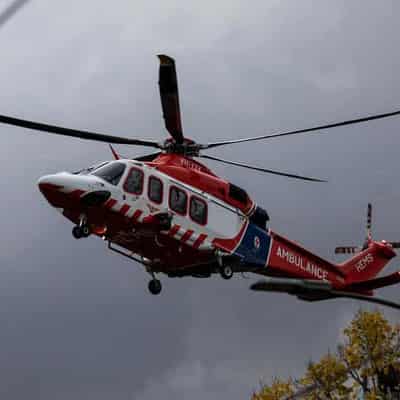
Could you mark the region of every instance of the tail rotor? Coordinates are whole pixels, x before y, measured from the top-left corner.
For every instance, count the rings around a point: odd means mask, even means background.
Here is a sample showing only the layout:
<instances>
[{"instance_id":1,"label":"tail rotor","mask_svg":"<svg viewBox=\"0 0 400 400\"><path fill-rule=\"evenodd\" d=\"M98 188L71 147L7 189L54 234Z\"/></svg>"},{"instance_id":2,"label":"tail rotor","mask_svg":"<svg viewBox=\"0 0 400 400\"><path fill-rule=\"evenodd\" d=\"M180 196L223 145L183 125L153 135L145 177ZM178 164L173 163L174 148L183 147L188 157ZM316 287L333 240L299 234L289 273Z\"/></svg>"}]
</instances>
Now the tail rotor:
<instances>
[{"instance_id":1,"label":"tail rotor","mask_svg":"<svg viewBox=\"0 0 400 400\"><path fill-rule=\"evenodd\" d=\"M355 254L367 248L369 243L372 239L372 207L371 203L368 203L367 210L366 236L364 243L362 247L356 246L340 246L335 248L335 254ZM400 241L399 244L400 246Z\"/></svg>"},{"instance_id":2,"label":"tail rotor","mask_svg":"<svg viewBox=\"0 0 400 400\"><path fill-rule=\"evenodd\" d=\"M335 248L335 254L353 254L358 253L361 249L360 247L354 246L340 246Z\"/></svg>"},{"instance_id":3,"label":"tail rotor","mask_svg":"<svg viewBox=\"0 0 400 400\"><path fill-rule=\"evenodd\" d=\"M355 254L367 248L369 243L372 239L372 207L371 203L368 203L367 210L366 234L366 237L364 243L362 247L356 246L340 246L335 248L335 254Z\"/></svg>"},{"instance_id":4,"label":"tail rotor","mask_svg":"<svg viewBox=\"0 0 400 400\"><path fill-rule=\"evenodd\" d=\"M366 235L364 243L362 247L356 246L340 246L335 248L335 254L355 254L359 252L368 248L368 244L372 241L372 207L371 203L368 203L367 212ZM400 249L400 242L385 242L390 244L394 249Z\"/></svg>"}]
</instances>

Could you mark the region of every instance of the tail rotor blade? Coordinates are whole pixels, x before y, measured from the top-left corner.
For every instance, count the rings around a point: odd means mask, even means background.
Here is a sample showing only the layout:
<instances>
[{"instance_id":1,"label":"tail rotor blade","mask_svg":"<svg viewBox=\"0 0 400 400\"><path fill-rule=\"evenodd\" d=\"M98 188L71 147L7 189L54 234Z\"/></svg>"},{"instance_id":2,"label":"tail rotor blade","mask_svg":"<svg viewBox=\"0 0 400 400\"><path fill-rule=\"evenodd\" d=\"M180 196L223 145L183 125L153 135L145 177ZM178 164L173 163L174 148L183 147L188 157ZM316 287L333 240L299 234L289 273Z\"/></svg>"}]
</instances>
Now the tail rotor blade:
<instances>
[{"instance_id":1,"label":"tail rotor blade","mask_svg":"<svg viewBox=\"0 0 400 400\"><path fill-rule=\"evenodd\" d=\"M371 203L368 203L367 214L367 238L371 238L371 234L372 220L372 207Z\"/></svg>"},{"instance_id":2,"label":"tail rotor blade","mask_svg":"<svg viewBox=\"0 0 400 400\"><path fill-rule=\"evenodd\" d=\"M360 251L359 247L355 246L341 246L335 248L335 254L354 254Z\"/></svg>"}]
</instances>

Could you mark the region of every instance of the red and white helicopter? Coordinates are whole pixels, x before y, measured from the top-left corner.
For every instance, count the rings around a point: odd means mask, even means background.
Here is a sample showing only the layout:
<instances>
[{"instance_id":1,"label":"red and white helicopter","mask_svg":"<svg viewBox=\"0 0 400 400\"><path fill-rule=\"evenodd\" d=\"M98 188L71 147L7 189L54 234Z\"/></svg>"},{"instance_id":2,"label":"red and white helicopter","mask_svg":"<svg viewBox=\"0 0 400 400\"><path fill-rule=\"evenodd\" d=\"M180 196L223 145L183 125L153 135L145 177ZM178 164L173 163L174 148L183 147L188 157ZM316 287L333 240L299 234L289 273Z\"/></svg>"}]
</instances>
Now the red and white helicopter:
<instances>
[{"instance_id":1,"label":"red and white helicopter","mask_svg":"<svg viewBox=\"0 0 400 400\"><path fill-rule=\"evenodd\" d=\"M159 82L161 100L166 129L172 137L162 142L121 137L66 128L0 115L0 122L39 131L114 144L137 145L155 148L158 152L133 159L122 159L111 146L115 160L72 173L64 172L42 177L38 182L39 188L49 203L74 223L73 236L78 239L93 235L103 238L110 249L142 264L150 275L149 289L152 294L159 294L162 286L156 274L164 273L171 277L208 277L217 272L227 280L236 272L252 272L266 276L268 280L251 285L253 290L286 292L304 300L316 301L339 297L354 297L397 307L398 305L372 296L372 290L399 282L400 272L384 278L374 277L394 255L393 243L372 241L369 235L365 248L344 264L336 265L326 261L293 242L267 228L268 214L250 198L246 191L214 174L210 169L198 161L199 157L259 171L309 181L322 182L322 180L253 166L204 154L204 150L230 144L261 140L309 132L399 115L400 111L366 117L304 129L256 137L200 144L183 136L181 120L175 62L170 56L160 55Z\"/></svg>"}]
</instances>

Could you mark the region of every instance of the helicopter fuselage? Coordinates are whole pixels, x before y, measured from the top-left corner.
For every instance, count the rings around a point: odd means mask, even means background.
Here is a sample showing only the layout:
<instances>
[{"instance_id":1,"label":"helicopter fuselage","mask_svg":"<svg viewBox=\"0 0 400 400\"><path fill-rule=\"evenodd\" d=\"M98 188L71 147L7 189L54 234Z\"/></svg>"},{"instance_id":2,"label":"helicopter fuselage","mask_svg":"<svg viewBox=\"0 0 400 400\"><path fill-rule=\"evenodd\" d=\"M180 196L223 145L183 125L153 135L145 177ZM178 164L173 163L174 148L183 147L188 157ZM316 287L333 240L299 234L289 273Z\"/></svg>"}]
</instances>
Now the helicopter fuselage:
<instances>
[{"instance_id":1,"label":"helicopter fuselage","mask_svg":"<svg viewBox=\"0 0 400 400\"><path fill-rule=\"evenodd\" d=\"M237 195L229 193L230 184L214 175L205 167L190 159L179 156L162 155L154 162L144 162L132 160L120 160L103 163L100 167L81 171L74 173L63 172L42 177L39 181L39 188L51 205L57 209L77 226L84 223L89 227L90 232L124 248L141 259L155 272L177 272L183 269L192 269L199 265L206 271L205 265L210 265L214 268L217 261L216 250L220 251L222 255L229 255L234 253L249 223L249 216L256 206L243 190ZM115 171L117 178L107 175L113 167L120 166L120 171Z\"/></svg>"},{"instance_id":2,"label":"helicopter fuselage","mask_svg":"<svg viewBox=\"0 0 400 400\"><path fill-rule=\"evenodd\" d=\"M99 166L73 173L63 172L42 177L39 181L39 187L49 203L75 224L73 232L75 237L96 235L107 241L110 249L142 263L150 274L162 272L172 277L189 275L204 278L219 271L223 277L228 278L235 272L252 272L267 276L314 281L340 289L365 278L366 271L383 267L395 254L388 243L371 242L365 253L361 253L349 261L348 271L317 256L306 249L267 228L268 214L252 201L244 190L216 176L206 167L194 160L177 155L161 154L150 162L122 159L103 163Z\"/></svg>"}]
</instances>

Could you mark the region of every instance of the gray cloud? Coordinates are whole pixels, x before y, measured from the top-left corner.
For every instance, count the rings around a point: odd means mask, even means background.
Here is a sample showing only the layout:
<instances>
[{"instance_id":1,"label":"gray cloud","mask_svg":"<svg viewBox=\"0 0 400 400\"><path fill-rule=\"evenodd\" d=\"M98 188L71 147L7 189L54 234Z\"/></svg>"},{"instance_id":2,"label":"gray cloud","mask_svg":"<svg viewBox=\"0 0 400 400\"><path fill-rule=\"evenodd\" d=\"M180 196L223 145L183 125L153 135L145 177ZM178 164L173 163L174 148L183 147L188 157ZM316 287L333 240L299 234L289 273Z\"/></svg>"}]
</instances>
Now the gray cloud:
<instances>
[{"instance_id":1,"label":"gray cloud","mask_svg":"<svg viewBox=\"0 0 400 400\"><path fill-rule=\"evenodd\" d=\"M367 1L275 1L246 3L242 1L199 2L89 1L50 2L29 1L0 32L2 59L0 63L0 112L67 126L147 138L165 138L157 85L157 53L164 52L176 57L185 132L200 141L256 135L396 109L400 104L399 63L397 48L399 3L389 0L383 4ZM102 242L93 239L77 242L72 239L69 224L43 201L35 185L39 176L59 170L71 170L111 157L105 145L39 134L5 126L0 128L3 141L0 152L2 194L0 256L0 393L9 400L28 396L43 399L151 399L157 397L227 399L248 397L260 380L276 375L296 375L302 371L307 360L336 345L342 328L360 304L342 300L310 305L282 295L263 295L248 292L249 280L222 281L217 277L207 280L163 278L165 289L158 299L147 294L147 276L139 266L107 252ZM284 170L328 178L331 183L324 185L295 182L210 163L215 171L247 189L272 215L271 227L331 259L336 244L363 241L366 202L374 202L375 237L398 241L398 176L399 118L263 143L229 146L213 154ZM142 148L119 148L122 153L132 156L146 152ZM383 290L381 294L396 301L396 287ZM387 269L395 271L395 260Z\"/></svg>"}]
</instances>

